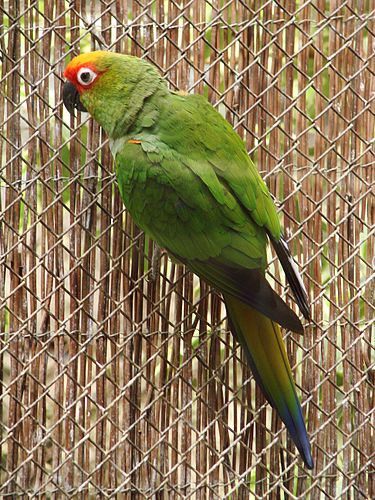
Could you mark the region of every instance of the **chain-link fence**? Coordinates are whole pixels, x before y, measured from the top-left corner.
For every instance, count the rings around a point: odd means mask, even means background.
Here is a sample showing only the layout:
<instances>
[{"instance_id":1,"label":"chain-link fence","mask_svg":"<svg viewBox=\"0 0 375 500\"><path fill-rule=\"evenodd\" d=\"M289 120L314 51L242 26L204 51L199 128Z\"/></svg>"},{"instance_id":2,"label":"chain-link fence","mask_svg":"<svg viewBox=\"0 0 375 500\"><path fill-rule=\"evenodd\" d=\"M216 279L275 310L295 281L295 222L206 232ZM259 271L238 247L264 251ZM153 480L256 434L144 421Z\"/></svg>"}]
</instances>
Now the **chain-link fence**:
<instances>
[{"instance_id":1,"label":"chain-link fence","mask_svg":"<svg viewBox=\"0 0 375 500\"><path fill-rule=\"evenodd\" d=\"M0 151L0 490L2 497L85 498L291 498L374 498L374 371L372 346L374 321L374 176L374 44L375 16L373 0L244 1L240 0L56 1L11 0L0 3L1 44ZM315 466L311 473L303 467L282 426L255 386L240 349L227 329L221 297L162 253L158 271L152 242L134 226L120 199L106 137L95 123L83 116L73 119L62 108L62 74L66 63L77 53L102 48L138 55L155 63L174 88L205 94L236 128L279 203L284 228L312 299L313 320L303 336L285 335L312 442ZM289 294L279 268L272 262L268 278L289 303Z\"/></svg>"}]
</instances>

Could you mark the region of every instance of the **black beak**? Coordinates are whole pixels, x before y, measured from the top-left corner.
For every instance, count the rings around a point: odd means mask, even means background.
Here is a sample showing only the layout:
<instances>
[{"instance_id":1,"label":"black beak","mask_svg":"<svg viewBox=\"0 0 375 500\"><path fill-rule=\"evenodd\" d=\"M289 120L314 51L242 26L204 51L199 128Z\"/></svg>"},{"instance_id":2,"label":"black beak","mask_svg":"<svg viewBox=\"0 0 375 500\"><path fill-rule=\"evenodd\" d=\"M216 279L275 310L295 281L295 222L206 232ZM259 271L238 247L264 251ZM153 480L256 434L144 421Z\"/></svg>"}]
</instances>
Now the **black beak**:
<instances>
[{"instance_id":1,"label":"black beak","mask_svg":"<svg viewBox=\"0 0 375 500\"><path fill-rule=\"evenodd\" d=\"M78 91L74 85L69 81L65 81L63 88L63 102L66 108L69 112L74 115L74 110L76 109L79 111L87 112L86 108L83 105L80 100Z\"/></svg>"}]
</instances>

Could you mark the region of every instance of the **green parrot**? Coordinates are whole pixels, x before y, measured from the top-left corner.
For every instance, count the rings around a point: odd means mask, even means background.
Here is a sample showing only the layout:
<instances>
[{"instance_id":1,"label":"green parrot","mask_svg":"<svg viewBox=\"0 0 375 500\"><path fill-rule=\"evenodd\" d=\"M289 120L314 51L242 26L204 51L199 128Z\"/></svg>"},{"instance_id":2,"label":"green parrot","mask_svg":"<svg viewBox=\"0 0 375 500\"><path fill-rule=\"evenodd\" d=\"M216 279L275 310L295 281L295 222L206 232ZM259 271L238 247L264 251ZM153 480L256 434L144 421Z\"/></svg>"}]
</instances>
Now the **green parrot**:
<instances>
[{"instance_id":1,"label":"green parrot","mask_svg":"<svg viewBox=\"0 0 375 500\"><path fill-rule=\"evenodd\" d=\"M231 330L244 349L254 376L265 396L284 422L306 466L311 469L313 465L309 440L281 333L280 326L302 334L303 327L298 317L274 291L265 278L267 238L271 242L281 263L302 314L309 320L310 308L307 294L282 233L276 209L266 186L248 155L244 143L228 122L201 95L185 95L169 90L165 81L152 64L136 57L104 51L97 51L76 56L66 67L64 74L67 80L63 88L63 101L69 112L88 111L110 137L110 147L115 160L118 185L124 202L137 225L173 257L221 292L225 302Z\"/></svg>"}]
</instances>

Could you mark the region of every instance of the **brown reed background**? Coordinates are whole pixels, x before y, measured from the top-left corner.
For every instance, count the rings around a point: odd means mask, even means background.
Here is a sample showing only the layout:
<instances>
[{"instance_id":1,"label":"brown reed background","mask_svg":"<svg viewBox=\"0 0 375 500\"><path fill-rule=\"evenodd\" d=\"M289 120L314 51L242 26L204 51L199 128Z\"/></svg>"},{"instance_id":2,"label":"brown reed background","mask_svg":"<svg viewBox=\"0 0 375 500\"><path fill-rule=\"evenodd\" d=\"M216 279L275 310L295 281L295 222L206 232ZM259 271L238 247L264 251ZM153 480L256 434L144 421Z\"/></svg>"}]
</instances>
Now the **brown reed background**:
<instances>
[{"instance_id":1,"label":"brown reed background","mask_svg":"<svg viewBox=\"0 0 375 500\"><path fill-rule=\"evenodd\" d=\"M243 498L374 498L374 351L374 192L374 39L375 17L372 0L248 1L224 0L54 2L9 0L0 5L1 42L0 159L0 492L3 498ZM206 94L245 139L249 150L279 203L283 224L311 295L313 315L304 337L287 334L287 342L312 440L316 469L305 471L284 429L254 385L239 348L228 333L221 298L162 253L159 274L152 242L135 227L120 200L107 141L97 125L82 115L73 120L62 107L63 66L77 53L103 47L148 58L158 66L174 88ZM272 263L269 277L284 296L283 273Z\"/></svg>"}]
</instances>

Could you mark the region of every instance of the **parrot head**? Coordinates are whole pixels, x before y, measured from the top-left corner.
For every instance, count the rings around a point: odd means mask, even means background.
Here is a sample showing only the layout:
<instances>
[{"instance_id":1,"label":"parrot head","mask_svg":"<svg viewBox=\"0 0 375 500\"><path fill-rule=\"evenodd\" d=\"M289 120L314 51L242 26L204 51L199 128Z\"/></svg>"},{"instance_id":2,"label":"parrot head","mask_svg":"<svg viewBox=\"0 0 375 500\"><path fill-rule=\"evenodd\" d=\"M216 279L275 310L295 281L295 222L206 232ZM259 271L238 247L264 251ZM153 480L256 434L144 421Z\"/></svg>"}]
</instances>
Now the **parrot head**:
<instances>
[{"instance_id":1,"label":"parrot head","mask_svg":"<svg viewBox=\"0 0 375 500\"><path fill-rule=\"evenodd\" d=\"M161 87L166 88L166 84L152 64L136 57L107 51L96 51L79 55L71 60L64 72L64 76L67 80L63 88L63 101L66 108L73 115L75 110L89 112L93 117L106 131L113 138L123 134L130 125L141 108L145 99Z\"/></svg>"}]
</instances>

